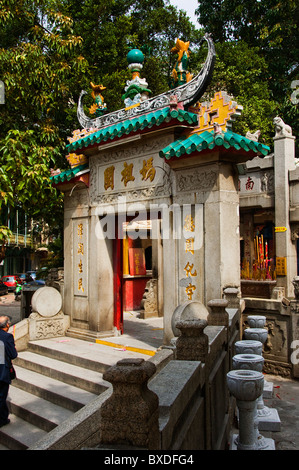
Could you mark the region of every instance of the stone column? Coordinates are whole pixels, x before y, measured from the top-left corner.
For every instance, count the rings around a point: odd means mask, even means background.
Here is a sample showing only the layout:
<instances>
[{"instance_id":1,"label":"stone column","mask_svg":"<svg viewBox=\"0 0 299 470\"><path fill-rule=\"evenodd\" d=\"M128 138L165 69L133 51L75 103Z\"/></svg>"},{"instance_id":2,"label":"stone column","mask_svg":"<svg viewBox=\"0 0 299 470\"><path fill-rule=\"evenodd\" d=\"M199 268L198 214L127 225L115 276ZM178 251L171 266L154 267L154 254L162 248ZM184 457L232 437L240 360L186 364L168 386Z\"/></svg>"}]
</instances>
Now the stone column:
<instances>
[{"instance_id":1,"label":"stone column","mask_svg":"<svg viewBox=\"0 0 299 470\"><path fill-rule=\"evenodd\" d=\"M239 415L239 436L234 435L232 441L233 443L237 442L236 450L258 450L257 437L255 422L256 410L256 399L262 394L264 377L263 379L263 373L249 370L234 370L227 373L227 383L230 393L236 398ZM232 449L236 448L232 445Z\"/></svg>"},{"instance_id":2,"label":"stone column","mask_svg":"<svg viewBox=\"0 0 299 470\"><path fill-rule=\"evenodd\" d=\"M241 340L235 343L235 353L238 354L251 354L262 355L263 348L263 344L259 341L253 340Z\"/></svg>"},{"instance_id":3,"label":"stone column","mask_svg":"<svg viewBox=\"0 0 299 470\"><path fill-rule=\"evenodd\" d=\"M251 354L239 354L234 356L232 361L234 370L251 370L259 372L262 372L263 368L264 360L261 355ZM256 431L256 442L259 450L270 450L273 448L274 442L273 440L265 439L259 432L259 413L264 407L263 399L262 394L257 398L257 402L254 426Z\"/></svg>"},{"instance_id":4,"label":"stone column","mask_svg":"<svg viewBox=\"0 0 299 470\"><path fill-rule=\"evenodd\" d=\"M297 260L295 244L291 241L291 234L289 214L290 207L289 194L289 171L295 169L295 149L294 142L295 138L292 134L291 128L283 123L280 118L275 118L274 121L276 128L276 134L274 138L274 166L275 176L274 180L275 188L275 227L283 227L283 231L277 231L275 235L276 257L286 258L286 275L277 275L277 286L285 288L285 295L288 297L293 297L293 291L292 280L297 273Z\"/></svg>"},{"instance_id":5,"label":"stone column","mask_svg":"<svg viewBox=\"0 0 299 470\"><path fill-rule=\"evenodd\" d=\"M104 373L102 377L113 385L113 393L103 404L101 410L100 435L100 445L128 445L151 450L152 449L160 449L159 425L158 421L159 417L159 405L158 396L147 387L148 380L155 373L156 369L154 364L139 358L132 359L123 359Z\"/></svg>"},{"instance_id":6,"label":"stone column","mask_svg":"<svg viewBox=\"0 0 299 470\"><path fill-rule=\"evenodd\" d=\"M221 298L225 287L229 285L239 287L240 285L240 257L239 222L239 204L238 183L236 175L231 164L223 162L218 162L215 166L211 166L211 171L217 171L217 190L210 191L205 202L204 216L205 226L205 291L204 304L213 299Z\"/></svg>"},{"instance_id":7,"label":"stone column","mask_svg":"<svg viewBox=\"0 0 299 470\"><path fill-rule=\"evenodd\" d=\"M261 399L258 404L258 413L259 429L269 431L280 431L281 427L281 423L278 414L277 410L273 408L269 408L264 405L263 399ZM260 341L263 345L266 341L268 336L268 330L262 327L251 327L244 330L244 335L246 339ZM248 319L249 324L255 326L264 326L266 321L266 317L262 316L249 316Z\"/></svg>"}]
</instances>

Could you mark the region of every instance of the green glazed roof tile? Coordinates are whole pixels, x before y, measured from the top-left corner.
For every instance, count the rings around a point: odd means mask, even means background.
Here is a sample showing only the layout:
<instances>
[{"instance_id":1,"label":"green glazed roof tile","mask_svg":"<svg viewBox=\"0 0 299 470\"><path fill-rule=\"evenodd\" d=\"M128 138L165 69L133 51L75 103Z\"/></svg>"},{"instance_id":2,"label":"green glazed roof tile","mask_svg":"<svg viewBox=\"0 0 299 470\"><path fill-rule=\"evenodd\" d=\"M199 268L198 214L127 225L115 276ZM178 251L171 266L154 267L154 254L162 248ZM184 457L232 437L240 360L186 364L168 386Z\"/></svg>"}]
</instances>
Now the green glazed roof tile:
<instances>
[{"instance_id":1,"label":"green glazed roof tile","mask_svg":"<svg viewBox=\"0 0 299 470\"><path fill-rule=\"evenodd\" d=\"M88 168L88 164L84 164L62 172L58 174L51 177L50 180L51 180L53 184L58 184L66 181L70 181L73 178L80 172Z\"/></svg>"},{"instance_id":2,"label":"green glazed roof tile","mask_svg":"<svg viewBox=\"0 0 299 470\"><path fill-rule=\"evenodd\" d=\"M185 154L190 154L195 151L199 152L206 149L210 149L211 150L216 147L223 147L226 149L233 148L237 150L253 151L265 155L269 152L270 148L261 143L253 141L247 138L229 131L219 134L214 135L214 131L205 131L200 134L193 134L189 137L183 140L178 140L170 144L159 153L160 157L168 159L175 157L179 158L181 156Z\"/></svg>"},{"instance_id":3,"label":"green glazed roof tile","mask_svg":"<svg viewBox=\"0 0 299 470\"><path fill-rule=\"evenodd\" d=\"M153 112L131 119L125 120L124 122L112 125L88 135L69 144L67 147L68 152L73 152L79 149L85 148L91 145L112 140L116 137L120 138L124 135L128 135L132 132L149 128L155 125L159 125L165 122L169 122L174 119L180 122L190 124L197 124L198 120L198 115L181 109L173 110L167 107L160 110Z\"/></svg>"}]
</instances>

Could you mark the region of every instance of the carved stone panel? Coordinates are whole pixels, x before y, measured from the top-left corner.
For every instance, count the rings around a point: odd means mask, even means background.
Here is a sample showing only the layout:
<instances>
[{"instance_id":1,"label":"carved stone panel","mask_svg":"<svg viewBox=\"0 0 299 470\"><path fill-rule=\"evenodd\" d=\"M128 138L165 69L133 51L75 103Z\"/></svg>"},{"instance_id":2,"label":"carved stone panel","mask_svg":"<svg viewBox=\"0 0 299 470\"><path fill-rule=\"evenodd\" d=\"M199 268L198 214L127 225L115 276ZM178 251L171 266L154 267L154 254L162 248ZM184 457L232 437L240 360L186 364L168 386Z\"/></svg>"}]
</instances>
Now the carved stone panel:
<instances>
[{"instance_id":1,"label":"carved stone panel","mask_svg":"<svg viewBox=\"0 0 299 470\"><path fill-rule=\"evenodd\" d=\"M212 169L205 170L201 168L189 168L185 170L181 170L176 173L176 190L178 193L188 191L210 191L215 188L217 183L217 179L218 173Z\"/></svg>"},{"instance_id":2,"label":"carved stone panel","mask_svg":"<svg viewBox=\"0 0 299 470\"><path fill-rule=\"evenodd\" d=\"M171 195L171 170L159 156L159 150L169 143L169 135L168 138L147 140L138 144L112 149L90 158L90 198L92 203L110 204L117 203L119 196L125 196L128 201L143 200Z\"/></svg>"},{"instance_id":3,"label":"carved stone panel","mask_svg":"<svg viewBox=\"0 0 299 470\"><path fill-rule=\"evenodd\" d=\"M247 196L261 194L261 193L272 194L274 191L274 172L271 170L267 171L263 171L248 173L239 176L239 190L241 196Z\"/></svg>"}]
</instances>

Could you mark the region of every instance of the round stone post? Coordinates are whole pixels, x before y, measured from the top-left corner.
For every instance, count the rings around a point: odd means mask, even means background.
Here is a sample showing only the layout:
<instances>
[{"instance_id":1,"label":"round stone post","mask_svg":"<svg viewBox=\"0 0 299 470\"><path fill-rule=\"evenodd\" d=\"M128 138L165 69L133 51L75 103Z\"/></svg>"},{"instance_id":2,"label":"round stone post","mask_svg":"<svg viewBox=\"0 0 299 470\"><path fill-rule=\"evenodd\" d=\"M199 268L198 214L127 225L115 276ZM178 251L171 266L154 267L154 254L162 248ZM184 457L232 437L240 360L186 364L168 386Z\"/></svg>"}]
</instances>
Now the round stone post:
<instances>
[{"instance_id":1,"label":"round stone post","mask_svg":"<svg viewBox=\"0 0 299 470\"><path fill-rule=\"evenodd\" d=\"M255 424L256 408L256 399L262 394L264 378L261 372L250 370L233 370L227 373L227 384L230 392L236 399L239 412L239 435L237 441L237 450L258 450L256 426Z\"/></svg>"},{"instance_id":2,"label":"round stone post","mask_svg":"<svg viewBox=\"0 0 299 470\"><path fill-rule=\"evenodd\" d=\"M253 340L240 340L235 343L235 353L238 354L251 354L262 355L263 348L263 344L259 341Z\"/></svg>"},{"instance_id":3,"label":"round stone post","mask_svg":"<svg viewBox=\"0 0 299 470\"><path fill-rule=\"evenodd\" d=\"M265 327L266 322L266 318L265 316L257 315L249 315L247 318L248 323L250 328L261 328Z\"/></svg>"},{"instance_id":4,"label":"round stone post","mask_svg":"<svg viewBox=\"0 0 299 470\"><path fill-rule=\"evenodd\" d=\"M244 335L245 339L259 341L263 344L266 342L268 335L268 330L264 328L248 328L244 330Z\"/></svg>"},{"instance_id":5,"label":"round stone post","mask_svg":"<svg viewBox=\"0 0 299 470\"><path fill-rule=\"evenodd\" d=\"M238 354L234 356L232 361L234 370L252 370L260 372L263 370L264 358L260 355L246 353L248 354ZM255 417L255 423L254 423L256 434L256 439L257 445L259 450L268 450L273 448L273 440L266 439L260 434L258 429L259 421L259 410L264 407L263 399L262 394L257 398L257 403ZM262 404L260 403L262 399Z\"/></svg>"},{"instance_id":6,"label":"round stone post","mask_svg":"<svg viewBox=\"0 0 299 470\"><path fill-rule=\"evenodd\" d=\"M258 401L257 406L259 426L259 430L274 431L280 431L281 427L281 423L276 409L267 407L264 403L263 396L261 396ZM253 315L247 317L250 327L244 330L244 335L247 340L253 340L261 342L263 345L266 341L268 336L268 330L264 328L266 321L266 316Z\"/></svg>"},{"instance_id":7,"label":"round stone post","mask_svg":"<svg viewBox=\"0 0 299 470\"><path fill-rule=\"evenodd\" d=\"M156 369L154 364L139 358L125 359L118 361L116 365L111 367L103 374L103 378L113 385L113 393L103 404L101 408L100 439L101 445L126 445L149 449L160 449L159 428L158 421L159 417L158 408L158 396L152 391L148 389L147 384L150 377L155 373Z\"/></svg>"}]
</instances>

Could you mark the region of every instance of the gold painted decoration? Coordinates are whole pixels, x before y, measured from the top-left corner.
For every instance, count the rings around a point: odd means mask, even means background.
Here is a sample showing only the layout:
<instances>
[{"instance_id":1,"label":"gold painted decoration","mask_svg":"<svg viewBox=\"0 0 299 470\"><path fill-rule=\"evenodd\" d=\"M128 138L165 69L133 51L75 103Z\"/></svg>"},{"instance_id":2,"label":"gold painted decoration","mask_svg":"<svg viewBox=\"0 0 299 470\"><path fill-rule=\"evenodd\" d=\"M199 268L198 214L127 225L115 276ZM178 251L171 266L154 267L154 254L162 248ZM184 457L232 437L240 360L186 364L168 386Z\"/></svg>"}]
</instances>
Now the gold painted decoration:
<instances>
[{"instance_id":1,"label":"gold painted decoration","mask_svg":"<svg viewBox=\"0 0 299 470\"><path fill-rule=\"evenodd\" d=\"M89 109L90 114L94 114L98 117L103 115L107 110L107 107L105 101L104 103L104 98L101 92L107 88L102 85L95 85L94 83L90 82L91 87L92 91L91 95L95 102Z\"/></svg>"},{"instance_id":2,"label":"gold painted decoration","mask_svg":"<svg viewBox=\"0 0 299 470\"><path fill-rule=\"evenodd\" d=\"M191 284L191 281L188 286L185 289L186 295L187 293L188 300L192 300L193 295L195 290L196 290L196 286Z\"/></svg>"},{"instance_id":3,"label":"gold painted decoration","mask_svg":"<svg viewBox=\"0 0 299 470\"><path fill-rule=\"evenodd\" d=\"M76 167L77 166L82 165L88 162L88 157L82 154L71 153L67 155L66 158L72 168Z\"/></svg>"},{"instance_id":4,"label":"gold painted decoration","mask_svg":"<svg viewBox=\"0 0 299 470\"><path fill-rule=\"evenodd\" d=\"M194 254L194 237L191 237L185 240L185 251L186 253L191 252L189 253Z\"/></svg>"},{"instance_id":5,"label":"gold painted decoration","mask_svg":"<svg viewBox=\"0 0 299 470\"><path fill-rule=\"evenodd\" d=\"M133 163L129 164L126 163L128 162L124 162L124 168L121 173L122 177L121 181L125 183L124 184L126 187L129 181L134 181L135 179L135 177L133 175Z\"/></svg>"},{"instance_id":6,"label":"gold painted decoration","mask_svg":"<svg viewBox=\"0 0 299 470\"><path fill-rule=\"evenodd\" d=\"M200 134L202 132L209 130L213 130L215 125L219 131L224 132L231 129L232 123L237 117L241 115L243 108L242 106L237 104L226 92L222 91L215 93L213 98L208 102L198 103L196 108L192 111L198 113L198 122L199 124L194 133Z\"/></svg>"},{"instance_id":7,"label":"gold painted decoration","mask_svg":"<svg viewBox=\"0 0 299 470\"><path fill-rule=\"evenodd\" d=\"M186 216L184 222L184 229L185 231L194 232L195 228L194 218L190 214Z\"/></svg>"},{"instance_id":8,"label":"gold painted decoration","mask_svg":"<svg viewBox=\"0 0 299 470\"><path fill-rule=\"evenodd\" d=\"M153 166L153 157L152 157L147 160L143 160L143 166L141 170L140 169L140 173L142 176L142 180L145 180L150 179L151 183L154 180L156 172L155 168Z\"/></svg>"},{"instance_id":9,"label":"gold painted decoration","mask_svg":"<svg viewBox=\"0 0 299 470\"><path fill-rule=\"evenodd\" d=\"M104 172L104 187L106 191L109 188L114 189L114 173L115 167L113 166L109 166L111 167L106 168Z\"/></svg>"},{"instance_id":10,"label":"gold painted decoration","mask_svg":"<svg viewBox=\"0 0 299 470\"><path fill-rule=\"evenodd\" d=\"M287 262L286 257L276 257L276 274L282 276L286 276L287 274Z\"/></svg>"}]
</instances>

